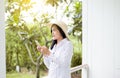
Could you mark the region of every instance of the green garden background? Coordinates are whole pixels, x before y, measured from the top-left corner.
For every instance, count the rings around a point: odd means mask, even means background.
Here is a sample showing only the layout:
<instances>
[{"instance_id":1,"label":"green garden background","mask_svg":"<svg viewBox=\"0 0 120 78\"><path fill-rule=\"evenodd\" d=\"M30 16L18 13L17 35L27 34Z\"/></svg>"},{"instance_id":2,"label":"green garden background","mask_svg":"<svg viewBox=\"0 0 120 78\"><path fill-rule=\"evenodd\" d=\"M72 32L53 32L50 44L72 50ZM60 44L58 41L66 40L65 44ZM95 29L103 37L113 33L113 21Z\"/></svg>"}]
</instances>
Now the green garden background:
<instances>
[{"instance_id":1,"label":"green garden background","mask_svg":"<svg viewBox=\"0 0 120 78\"><path fill-rule=\"evenodd\" d=\"M48 23L53 19L62 19L68 26L68 30L69 38L73 44L74 48L74 54L72 58L71 65L71 67L73 67L81 64L82 62L82 2L79 0L5 0L5 19L6 25L5 29L6 35L6 78L42 78L46 76L47 76L47 71L48 71L43 62L42 63L43 60L40 53L36 49L36 45L35 41L37 41L41 44L39 45L45 45L48 47L50 46L51 38L51 32L48 26ZM74 73L72 77L73 78L81 78L74 75L79 74L82 73L80 72L82 71L77 71L79 72ZM40 74L39 75L39 76L36 75Z\"/></svg>"}]
</instances>

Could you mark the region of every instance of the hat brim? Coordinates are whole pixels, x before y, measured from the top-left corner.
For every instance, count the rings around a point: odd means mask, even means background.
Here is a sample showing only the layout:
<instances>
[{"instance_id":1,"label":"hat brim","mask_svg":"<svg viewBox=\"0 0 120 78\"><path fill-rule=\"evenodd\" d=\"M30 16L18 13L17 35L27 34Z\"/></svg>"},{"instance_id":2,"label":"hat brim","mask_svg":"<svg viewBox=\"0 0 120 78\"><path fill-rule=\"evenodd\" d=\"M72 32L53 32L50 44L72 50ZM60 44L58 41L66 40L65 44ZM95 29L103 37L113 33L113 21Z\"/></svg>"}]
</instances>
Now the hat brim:
<instances>
[{"instance_id":1,"label":"hat brim","mask_svg":"<svg viewBox=\"0 0 120 78\"><path fill-rule=\"evenodd\" d=\"M63 31L65 34L68 39L69 37L69 36L67 32L68 31L63 30L64 29L60 27L63 26L67 26L67 25L62 23L58 21L53 21L55 22L50 22L48 25L49 28L51 29L51 28L54 24L58 25Z\"/></svg>"}]
</instances>

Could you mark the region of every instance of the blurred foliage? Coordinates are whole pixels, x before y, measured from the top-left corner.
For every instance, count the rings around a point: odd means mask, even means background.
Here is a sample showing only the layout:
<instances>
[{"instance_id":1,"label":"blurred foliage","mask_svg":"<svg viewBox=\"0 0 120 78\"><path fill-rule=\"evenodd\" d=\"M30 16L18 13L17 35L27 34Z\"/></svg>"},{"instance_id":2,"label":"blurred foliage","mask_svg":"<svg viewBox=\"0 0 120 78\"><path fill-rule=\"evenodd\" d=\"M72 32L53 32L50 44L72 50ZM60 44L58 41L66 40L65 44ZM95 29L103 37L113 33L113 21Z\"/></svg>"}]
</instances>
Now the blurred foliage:
<instances>
[{"instance_id":1,"label":"blurred foliage","mask_svg":"<svg viewBox=\"0 0 120 78\"><path fill-rule=\"evenodd\" d=\"M82 42L82 2L76 1L70 4L70 5L66 6L66 9L65 9L64 13L68 18L72 19L73 22L70 25L71 26L71 29L69 30L69 34L72 34L73 36L77 36L81 41ZM72 6L71 5L72 5ZM72 9L71 8L72 8Z\"/></svg>"},{"instance_id":2,"label":"blurred foliage","mask_svg":"<svg viewBox=\"0 0 120 78\"><path fill-rule=\"evenodd\" d=\"M53 7L57 6L55 7L59 6L59 1L61 3L66 2L67 4L67 0L46 0L46 4L49 4L53 6ZM71 1L73 0L69 0Z\"/></svg>"},{"instance_id":3,"label":"blurred foliage","mask_svg":"<svg viewBox=\"0 0 120 78\"><path fill-rule=\"evenodd\" d=\"M24 24L24 20L22 18L21 12L24 11L28 11L31 7L32 9L32 6L36 3L33 3L29 0L8 0L8 3L6 0L6 7L5 5L6 15L9 15L5 18L7 19L6 24L7 27L10 27L8 28L14 31L17 31L20 27L21 26Z\"/></svg>"},{"instance_id":4,"label":"blurred foliage","mask_svg":"<svg viewBox=\"0 0 120 78\"><path fill-rule=\"evenodd\" d=\"M74 52L72 57L71 66L72 67L77 66L82 64L82 50L81 46L82 48L82 43L81 42L77 36L70 35L70 39L73 45L74 49L73 48L74 51L72 52Z\"/></svg>"},{"instance_id":5,"label":"blurred foliage","mask_svg":"<svg viewBox=\"0 0 120 78\"><path fill-rule=\"evenodd\" d=\"M81 54L79 52L75 52L72 58L71 68L72 67L74 67L82 64L81 58L82 60Z\"/></svg>"},{"instance_id":6,"label":"blurred foliage","mask_svg":"<svg viewBox=\"0 0 120 78\"><path fill-rule=\"evenodd\" d=\"M46 4L49 4L53 6L58 6L58 1L60 0L46 0Z\"/></svg>"}]
</instances>

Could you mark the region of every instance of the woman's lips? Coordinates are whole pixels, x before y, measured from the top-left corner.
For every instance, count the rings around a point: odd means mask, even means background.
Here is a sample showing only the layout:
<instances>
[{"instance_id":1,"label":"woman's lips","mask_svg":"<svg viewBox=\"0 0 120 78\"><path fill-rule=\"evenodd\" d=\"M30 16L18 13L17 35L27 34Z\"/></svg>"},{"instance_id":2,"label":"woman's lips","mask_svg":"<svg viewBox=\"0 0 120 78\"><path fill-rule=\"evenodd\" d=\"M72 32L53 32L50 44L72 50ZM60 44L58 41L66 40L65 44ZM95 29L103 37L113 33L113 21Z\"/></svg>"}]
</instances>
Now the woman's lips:
<instances>
[{"instance_id":1,"label":"woman's lips","mask_svg":"<svg viewBox=\"0 0 120 78\"><path fill-rule=\"evenodd\" d=\"M52 37L55 37L55 35L52 35Z\"/></svg>"}]
</instances>

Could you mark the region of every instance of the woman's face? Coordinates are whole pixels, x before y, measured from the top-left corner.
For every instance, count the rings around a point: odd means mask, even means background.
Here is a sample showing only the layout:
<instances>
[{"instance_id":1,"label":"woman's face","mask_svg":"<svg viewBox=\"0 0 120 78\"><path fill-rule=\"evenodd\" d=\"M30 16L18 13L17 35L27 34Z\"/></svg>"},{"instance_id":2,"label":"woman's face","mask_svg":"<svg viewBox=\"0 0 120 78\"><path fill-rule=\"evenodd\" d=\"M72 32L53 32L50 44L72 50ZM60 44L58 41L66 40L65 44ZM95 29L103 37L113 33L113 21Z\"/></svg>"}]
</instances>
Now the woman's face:
<instances>
[{"instance_id":1,"label":"woman's face","mask_svg":"<svg viewBox=\"0 0 120 78\"><path fill-rule=\"evenodd\" d=\"M58 30L56 25L53 25L52 28L52 34L53 40L58 40L62 38L61 34L60 34L59 30Z\"/></svg>"}]
</instances>

